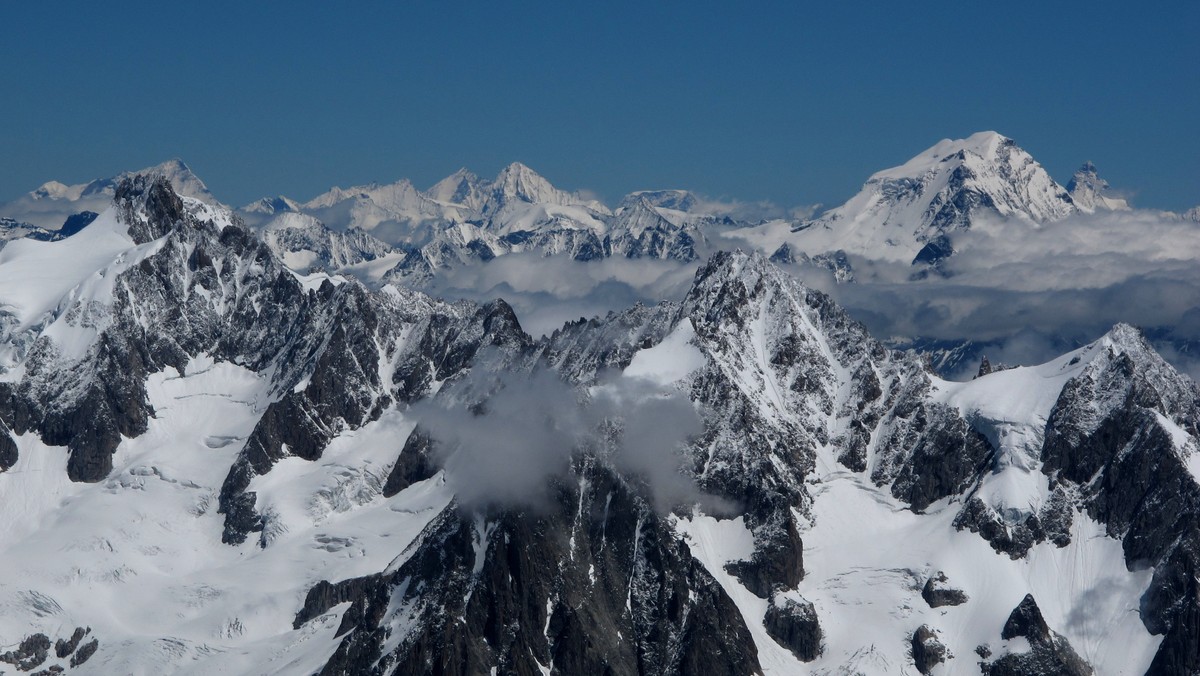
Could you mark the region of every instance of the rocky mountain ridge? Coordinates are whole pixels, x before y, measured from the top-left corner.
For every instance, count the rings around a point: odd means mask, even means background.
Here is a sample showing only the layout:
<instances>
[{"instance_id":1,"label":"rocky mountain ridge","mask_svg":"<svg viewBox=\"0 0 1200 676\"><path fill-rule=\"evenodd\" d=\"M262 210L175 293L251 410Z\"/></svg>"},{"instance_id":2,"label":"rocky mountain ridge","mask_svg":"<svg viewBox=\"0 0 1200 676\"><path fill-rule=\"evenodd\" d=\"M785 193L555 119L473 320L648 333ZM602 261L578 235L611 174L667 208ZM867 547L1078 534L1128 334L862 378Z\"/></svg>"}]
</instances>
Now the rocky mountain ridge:
<instances>
[{"instance_id":1,"label":"rocky mountain ridge","mask_svg":"<svg viewBox=\"0 0 1200 676\"><path fill-rule=\"evenodd\" d=\"M282 196L260 199L238 210L245 223L275 232L271 246L300 270L338 271L363 261L381 259L377 265L350 270L358 278L398 281L420 288L451 269L480 264L510 253L530 253L589 261L613 257L695 262L721 246L724 234L772 233L763 239L764 253L836 271L839 282L855 279L848 256L911 262L917 271L936 269L956 251L952 240L975 222L1014 219L1047 224L1073 213L1128 209L1128 203L1112 195L1092 164L1087 162L1063 189L1032 157L1011 140L994 132L980 132L962 140L944 140L903 164L874 174L855 197L815 218L791 220L704 199L686 190L637 191L622 198L614 209L584 195L561 190L522 163L512 163L488 181L463 168L424 191L405 179L393 183L334 188L304 203ZM101 212L126 174L71 187L53 181L1 209L0 214L48 230L57 229L69 214L88 209ZM217 200L182 161L173 160L142 171L165 176L180 194L213 203ZM326 226L316 242L312 224L296 216L303 214ZM339 260L323 260L329 250L344 250ZM394 256L382 257L379 253L390 248ZM296 249L306 239L311 249Z\"/></svg>"},{"instance_id":2,"label":"rocky mountain ridge","mask_svg":"<svg viewBox=\"0 0 1200 676\"><path fill-rule=\"evenodd\" d=\"M296 273L228 210L178 194L163 177L135 176L114 188L114 204L76 235L57 241L25 243L10 255L95 269L51 301L33 301L34 284L6 289L8 358L0 384L0 524L3 528L0 638L6 646L59 626L89 626L99 643L78 673L146 670L341 673L532 673L815 673L961 670L981 659L990 673L1060 673L1065 666L1111 673L1183 673L1200 668L1195 530L1200 394L1127 325L1046 365L989 372L968 383L943 382L914 355L888 350L832 301L754 253L721 252L701 264L684 298L566 325L540 341L527 336L507 303L447 303L406 288ZM622 461L618 446L633 415L586 423L576 447L555 449L563 468L544 477L545 503L464 502L454 494L453 449L426 428L433 404L463 411L463 424L496 410L527 381L552 383L583 402L617 393L644 408L681 397L704 423L661 459L669 466ZM957 590L955 605L929 602L925 589ZM500 384L472 385L487 373ZM536 191L519 176L514 190Z\"/></svg>"}]
</instances>

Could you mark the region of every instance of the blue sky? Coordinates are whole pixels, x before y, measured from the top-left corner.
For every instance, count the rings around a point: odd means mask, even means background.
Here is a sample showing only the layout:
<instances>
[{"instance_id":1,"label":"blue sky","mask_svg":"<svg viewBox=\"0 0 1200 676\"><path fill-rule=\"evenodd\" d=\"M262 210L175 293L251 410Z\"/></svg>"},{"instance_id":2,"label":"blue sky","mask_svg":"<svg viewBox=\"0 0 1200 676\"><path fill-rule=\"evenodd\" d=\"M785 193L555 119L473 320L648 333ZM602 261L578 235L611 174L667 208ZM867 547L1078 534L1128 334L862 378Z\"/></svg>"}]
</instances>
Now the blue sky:
<instances>
[{"instance_id":1,"label":"blue sky","mask_svg":"<svg viewBox=\"0 0 1200 676\"><path fill-rule=\"evenodd\" d=\"M563 188L592 190L611 202L635 188L687 187L707 194L791 205L841 202L872 172L899 163L940 139L992 128L1014 138L1064 183L1080 162L1091 159L1114 186L1130 191L1139 206L1181 209L1200 203L1200 3L1188 0L1156 3L861 3L759 3L752 9L730 3L405 3L258 2L236 3L0 3L0 200L12 198L52 178L75 183L181 156L225 202L240 204L276 192L305 200L331 186L410 177L422 188L464 165L487 177L512 160L525 162Z\"/></svg>"}]
</instances>

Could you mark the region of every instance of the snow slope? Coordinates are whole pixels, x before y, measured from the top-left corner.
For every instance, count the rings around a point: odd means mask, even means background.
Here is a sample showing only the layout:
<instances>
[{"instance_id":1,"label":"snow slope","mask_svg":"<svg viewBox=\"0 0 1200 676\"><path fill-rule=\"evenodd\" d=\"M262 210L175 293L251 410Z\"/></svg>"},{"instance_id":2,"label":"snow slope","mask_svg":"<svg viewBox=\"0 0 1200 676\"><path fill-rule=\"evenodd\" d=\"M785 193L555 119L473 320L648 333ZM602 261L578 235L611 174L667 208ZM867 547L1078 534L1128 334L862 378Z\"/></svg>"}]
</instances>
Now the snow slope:
<instances>
[{"instance_id":1,"label":"snow slope","mask_svg":"<svg viewBox=\"0 0 1200 676\"><path fill-rule=\"evenodd\" d=\"M120 445L110 478L98 484L70 483L65 475L65 449L42 446L35 437L21 437L21 461L0 476L0 501L6 508L0 526L0 603L0 637L22 636L38 630L57 637L76 624L90 626L103 647L95 658L71 673L307 673L317 670L333 651L338 612L293 632L291 621L314 582L375 572L394 560L450 498L438 477L417 485L388 500L380 496L383 477L412 425L397 413L337 438L319 464L295 459L258 487L282 525L268 549L220 545L222 518L216 512L217 494L228 468L267 404L267 380L241 367L201 357L193 358L183 375L170 370L153 375L148 388L156 416L146 434Z\"/></svg>"},{"instance_id":2,"label":"snow slope","mask_svg":"<svg viewBox=\"0 0 1200 676\"><path fill-rule=\"evenodd\" d=\"M1074 211L1070 197L1030 155L1004 136L987 130L959 140L943 140L900 166L874 173L855 197L815 219L799 225L793 243L810 254L840 250L874 259L907 262L913 260L925 245L941 236L969 228L972 219L989 216L1026 219L1040 224L1064 217Z\"/></svg>"}]
</instances>

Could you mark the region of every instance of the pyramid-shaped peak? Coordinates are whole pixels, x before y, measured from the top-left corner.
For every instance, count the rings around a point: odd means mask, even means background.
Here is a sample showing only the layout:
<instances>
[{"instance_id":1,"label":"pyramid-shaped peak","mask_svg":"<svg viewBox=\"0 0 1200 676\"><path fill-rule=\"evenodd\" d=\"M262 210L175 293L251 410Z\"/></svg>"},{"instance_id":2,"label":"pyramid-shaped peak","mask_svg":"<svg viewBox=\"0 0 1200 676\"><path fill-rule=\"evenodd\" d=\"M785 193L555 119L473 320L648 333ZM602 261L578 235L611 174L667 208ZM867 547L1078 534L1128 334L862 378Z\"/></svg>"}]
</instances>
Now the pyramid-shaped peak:
<instances>
[{"instance_id":1,"label":"pyramid-shaped peak","mask_svg":"<svg viewBox=\"0 0 1200 676\"><path fill-rule=\"evenodd\" d=\"M975 151L979 154L991 153L1003 145L1012 143L1011 139L995 131L987 131L977 132L960 142L965 148Z\"/></svg>"},{"instance_id":2,"label":"pyramid-shaped peak","mask_svg":"<svg viewBox=\"0 0 1200 676\"><path fill-rule=\"evenodd\" d=\"M484 209L485 213L493 213L514 202L523 202L533 204L555 204L560 205L577 204L585 202L580 197L572 193L558 189L545 178L526 165L519 162L513 162L500 172L493 183L489 202Z\"/></svg>"},{"instance_id":3,"label":"pyramid-shaped peak","mask_svg":"<svg viewBox=\"0 0 1200 676\"><path fill-rule=\"evenodd\" d=\"M476 207L483 182L477 175L464 167L459 169L453 173L439 181L425 192L429 197L440 202L455 204L465 204Z\"/></svg>"},{"instance_id":4,"label":"pyramid-shaped peak","mask_svg":"<svg viewBox=\"0 0 1200 676\"><path fill-rule=\"evenodd\" d=\"M1076 206L1085 213L1093 213L1097 211L1125 211L1131 209L1125 199L1110 194L1110 184L1099 176L1096 166L1090 161L1085 161L1067 184L1066 188Z\"/></svg>"},{"instance_id":5,"label":"pyramid-shaped peak","mask_svg":"<svg viewBox=\"0 0 1200 676\"><path fill-rule=\"evenodd\" d=\"M508 175L521 175L521 174L537 176L539 174L527 165L519 161L514 161L502 169L499 175L501 177Z\"/></svg>"},{"instance_id":6,"label":"pyramid-shaped peak","mask_svg":"<svg viewBox=\"0 0 1200 676\"><path fill-rule=\"evenodd\" d=\"M547 201L538 198L548 191L555 191L550 182L525 164L518 162L513 162L500 171L495 181L496 188L507 195L520 197L532 202Z\"/></svg>"},{"instance_id":7,"label":"pyramid-shaped peak","mask_svg":"<svg viewBox=\"0 0 1200 676\"><path fill-rule=\"evenodd\" d=\"M184 182L192 182L204 186L203 182L182 159L174 158L132 173L163 176L177 186Z\"/></svg>"},{"instance_id":8,"label":"pyramid-shaped peak","mask_svg":"<svg viewBox=\"0 0 1200 676\"><path fill-rule=\"evenodd\" d=\"M190 167L180 158L176 157L167 160L155 166L151 169L155 171L175 173L192 173Z\"/></svg>"},{"instance_id":9,"label":"pyramid-shaped peak","mask_svg":"<svg viewBox=\"0 0 1200 676\"><path fill-rule=\"evenodd\" d=\"M465 167L461 167L436 183L435 186L446 184L458 184L464 182L479 182L480 180L477 174Z\"/></svg>"},{"instance_id":10,"label":"pyramid-shaped peak","mask_svg":"<svg viewBox=\"0 0 1200 676\"><path fill-rule=\"evenodd\" d=\"M694 287L699 287L716 280L727 280L737 278L758 278L782 274L774 265L770 263L766 256L757 250L749 252L738 249L719 251L712 255L707 262L698 269L694 279Z\"/></svg>"},{"instance_id":11,"label":"pyramid-shaped peak","mask_svg":"<svg viewBox=\"0 0 1200 676\"><path fill-rule=\"evenodd\" d=\"M1117 353L1133 353L1138 354L1154 351L1140 329L1127 323L1121 323L1115 324L1100 340L1101 344L1107 347L1112 347Z\"/></svg>"}]
</instances>

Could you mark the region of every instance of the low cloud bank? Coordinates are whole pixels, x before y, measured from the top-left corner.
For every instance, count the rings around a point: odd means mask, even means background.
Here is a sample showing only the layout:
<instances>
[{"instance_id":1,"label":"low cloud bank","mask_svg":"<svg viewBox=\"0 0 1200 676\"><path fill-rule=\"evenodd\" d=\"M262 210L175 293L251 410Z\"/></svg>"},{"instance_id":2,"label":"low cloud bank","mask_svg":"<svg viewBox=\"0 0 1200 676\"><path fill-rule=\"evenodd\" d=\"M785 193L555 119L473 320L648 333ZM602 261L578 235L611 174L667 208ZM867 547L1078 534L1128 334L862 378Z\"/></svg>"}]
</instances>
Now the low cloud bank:
<instances>
[{"instance_id":1,"label":"low cloud bank","mask_svg":"<svg viewBox=\"0 0 1200 676\"><path fill-rule=\"evenodd\" d=\"M514 308L524 329L535 337L551 333L568 321L605 315L609 312L622 310L639 302L654 304L661 300L681 300L687 292L700 261L689 263L643 259L612 258L585 262L576 261L566 257L544 257L534 253L516 253L499 257L484 264L463 266L441 272L427 291L436 296L462 298L482 302L501 297Z\"/></svg>"},{"instance_id":2,"label":"low cloud bank","mask_svg":"<svg viewBox=\"0 0 1200 676\"><path fill-rule=\"evenodd\" d=\"M1098 337L1120 321L1143 327L1164 356L1195 379L1200 371L1200 237L1200 224L1163 212L1135 211L1082 215L1039 226L1019 221L984 221L952 240L957 253L946 262L946 275L912 280L913 267L850 256L856 279L854 284L835 284L829 272L794 266L792 270L809 284L827 291L879 338L920 336L937 339L993 342L988 358L1019 364L1039 363Z\"/></svg>"},{"instance_id":3,"label":"low cloud bank","mask_svg":"<svg viewBox=\"0 0 1200 676\"><path fill-rule=\"evenodd\" d=\"M1039 363L1101 336L1118 321L1145 327L1159 351L1180 369L1197 379L1200 369L1200 223L1165 212L1142 210L1079 215L1041 226L1016 220L979 220L971 230L954 236L955 255L946 261L946 275L913 280L914 267L849 254L856 282L838 285L828 270L802 265L784 266L810 286L826 291L879 339L925 338L952 341L988 342L988 358L1013 364ZM432 291L437 294L483 301L501 296L514 307L525 329L535 336L551 332L569 320L600 315L641 303L683 299L700 262L685 264L668 261L612 259L582 263L564 258L517 254L447 272ZM781 242L788 241L796 252L803 251L803 235L791 232L783 221L756 228L713 232L701 259L721 248L759 249L769 255Z\"/></svg>"}]
</instances>

